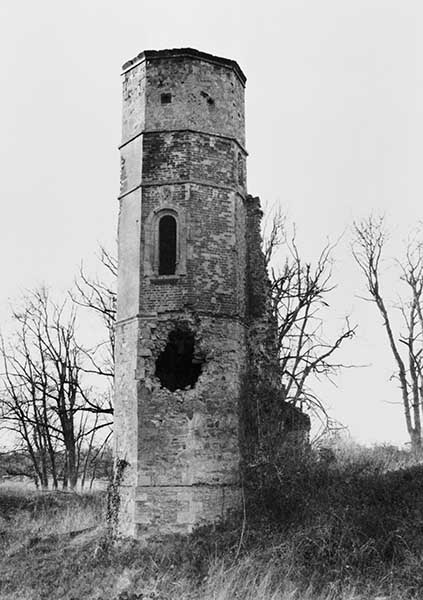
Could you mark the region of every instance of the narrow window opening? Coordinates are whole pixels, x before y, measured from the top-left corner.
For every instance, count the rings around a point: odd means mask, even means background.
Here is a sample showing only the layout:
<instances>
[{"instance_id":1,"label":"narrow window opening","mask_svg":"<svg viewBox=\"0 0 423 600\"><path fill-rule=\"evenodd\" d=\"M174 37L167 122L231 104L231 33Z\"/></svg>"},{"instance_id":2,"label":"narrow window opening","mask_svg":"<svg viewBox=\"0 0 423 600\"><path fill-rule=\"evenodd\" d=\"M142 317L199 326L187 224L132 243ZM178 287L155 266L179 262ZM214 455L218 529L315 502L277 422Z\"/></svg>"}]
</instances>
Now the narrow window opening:
<instances>
[{"instance_id":1,"label":"narrow window opening","mask_svg":"<svg viewBox=\"0 0 423 600\"><path fill-rule=\"evenodd\" d=\"M174 275L176 270L177 229L177 226L175 218L169 215L164 215L159 222L159 275Z\"/></svg>"},{"instance_id":2,"label":"narrow window opening","mask_svg":"<svg viewBox=\"0 0 423 600\"><path fill-rule=\"evenodd\" d=\"M201 373L203 360L202 358L195 354L194 347L195 339L193 334L188 331L179 329L170 332L167 344L165 348L156 361L156 369L155 374L159 379L163 387L173 392L178 389L184 389L188 387L194 387Z\"/></svg>"},{"instance_id":3,"label":"narrow window opening","mask_svg":"<svg viewBox=\"0 0 423 600\"><path fill-rule=\"evenodd\" d=\"M170 93L162 93L161 96L161 104L167 104L171 103L172 99L172 97Z\"/></svg>"},{"instance_id":4,"label":"narrow window opening","mask_svg":"<svg viewBox=\"0 0 423 600\"><path fill-rule=\"evenodd\" d=\"M244 177L243 170L243 162L241 153L238 153L238 181L242 186Z\"/></svg>"}]
</instances>

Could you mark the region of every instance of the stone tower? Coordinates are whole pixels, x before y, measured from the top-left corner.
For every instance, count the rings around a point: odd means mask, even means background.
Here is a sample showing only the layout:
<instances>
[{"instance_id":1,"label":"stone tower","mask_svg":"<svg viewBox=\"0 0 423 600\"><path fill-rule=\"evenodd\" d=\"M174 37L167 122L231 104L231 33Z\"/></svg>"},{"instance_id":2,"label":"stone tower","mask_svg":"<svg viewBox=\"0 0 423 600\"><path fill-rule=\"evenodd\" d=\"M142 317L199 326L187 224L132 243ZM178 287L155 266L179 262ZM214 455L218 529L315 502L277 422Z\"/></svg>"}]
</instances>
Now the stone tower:
<instances>
[{"instance_id":1,"label":"stone tower","mask_svg":"<svg viewBox=\"0 0 423 600\"><path fill-rule=\"evenodd\" d=\"M258 200L246 195L244 100L245 76L236 62L190 49L145 51L123 66L123 133L121 149L121 192L120 197L118 299L116 336L115 423L115 454L124 466L120 492L119 528L122 533L136 535L190 530L198 522L215 520L240 503L240 451L242 435L240 419L248 364L248 329L251 318L247 291L251 265L261 273L250 287L259 297L266 284L260 245ZM255 301L256 321L264 312ZM256 246L256 259L248 246L249 242Z\"/></svg>"}]
</instances>

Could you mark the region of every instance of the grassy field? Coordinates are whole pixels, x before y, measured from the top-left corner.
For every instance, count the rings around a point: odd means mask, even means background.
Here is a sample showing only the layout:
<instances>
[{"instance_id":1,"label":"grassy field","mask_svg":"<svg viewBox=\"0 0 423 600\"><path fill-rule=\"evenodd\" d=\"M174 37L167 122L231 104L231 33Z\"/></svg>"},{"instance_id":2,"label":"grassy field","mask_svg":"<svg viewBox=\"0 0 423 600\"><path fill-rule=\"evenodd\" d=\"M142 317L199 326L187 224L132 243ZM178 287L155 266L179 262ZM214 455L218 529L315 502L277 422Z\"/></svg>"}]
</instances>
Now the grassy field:
<instances>
[{"instance_id":1,"label":"grassy field","mask_svg":"<svg viewBox=\"0 0 423 600\"><path fill-rule=\"evenodd\" d=\"M366 450L355 447L326 454L289 458L282 467L269 469L265 487L256 489L246 507L246 515L237 515L216 527L200 528L188 537L174 537L163 540L151 540L147 546L131 540L122 540L110 545L104 523L105 494L43 493L0 485L0 600L174 600L406 600L423 598L423 465L405 453L389 448Z\"/></svg>"}]
</instances>

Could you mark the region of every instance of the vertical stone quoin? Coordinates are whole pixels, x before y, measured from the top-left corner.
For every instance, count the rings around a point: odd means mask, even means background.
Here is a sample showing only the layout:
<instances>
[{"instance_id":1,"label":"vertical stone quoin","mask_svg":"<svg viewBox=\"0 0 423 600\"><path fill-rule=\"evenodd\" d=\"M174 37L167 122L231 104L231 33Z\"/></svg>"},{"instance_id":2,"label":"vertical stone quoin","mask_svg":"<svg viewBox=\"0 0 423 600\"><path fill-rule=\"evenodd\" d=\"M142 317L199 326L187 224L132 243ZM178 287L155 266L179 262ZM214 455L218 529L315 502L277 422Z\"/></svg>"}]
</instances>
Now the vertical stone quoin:
<instances>
[{"instance_id":1,"label":"vertical stone quoin","mask_svg":"<svg viewBox=\"0 0 423 600\"><path fill-rule=\"evenodd\" d=\"M244 108L245 76L236 62L187 48L143 52L123 66L123 109L121 155L121 183L118 234L119 254L115 368L115 458L124 467L120 484L118 527L120 534L138 536L191 531L195 525L218 520L240 506L242 455L249 429L245 427L245 405L254 403L254 386L245 385L254 373L260 376L270 372L265 363L277 360L274 343L276 332L269 310L269 287L261 248L259 200L247 195Z\"/></svg>"}]
</instances>

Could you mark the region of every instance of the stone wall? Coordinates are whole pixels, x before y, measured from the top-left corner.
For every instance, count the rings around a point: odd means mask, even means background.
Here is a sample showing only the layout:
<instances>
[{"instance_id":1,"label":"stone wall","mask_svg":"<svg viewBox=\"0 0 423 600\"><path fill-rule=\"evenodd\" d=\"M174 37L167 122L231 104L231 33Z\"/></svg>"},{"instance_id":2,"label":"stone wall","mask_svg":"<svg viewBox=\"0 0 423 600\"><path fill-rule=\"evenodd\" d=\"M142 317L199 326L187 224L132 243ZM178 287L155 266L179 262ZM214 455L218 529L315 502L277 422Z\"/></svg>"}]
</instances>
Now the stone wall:
<instances>
[{"instance_id":1,"label":"stone wall","mask_svg":"<svg viewBox=\"0 0 423 600\"><path fill-rule=\"evenodd\" d=\"M244 118L244 77L235 63L190 51L177 51L170 54L146 52L124 67L123 118L121 156L121 186L119 232L118 319L116 329L116 455L128 462L122 482L120 528L123 533L146 534L174 531L189 531L196 522L215 520L239 501L239 404L246 373L246 242ZM171 214L177 221L177 267L174 275L164 276L158 274L158 221L163 214ZM193 340L191 351L197 377L175 387L159 376L161 360L182 361L177 345L184 344L184 336Z\"/></svg>"},{"instance_id":2,"label":"stone wall","mask_svg":"<svg viewBox=\"0 0 423 600\"><path fill-rule=\"evenodd\" d=\"M263 215L258 197L247 196L246 202L247 214L246 236L247 256L247 315L248 323L247 334L248 376L244 390L244 400L242 408L243 442L242 448L243 464L247 470L246 479L254 477L251 466L273 461L287 443L293 445L302 445L307 440L310 424L308 416L285 401L285 393L281 384L282 378L279 361L277 317L272 304L271 287L262 247L261 222Z\"/></svg>"},{"instance_id":3,"label":"stone wall","mask_svg":"<svg viewBox=\"0 0 423 600\"><path fill-rule=\"evenodd\" d=\"M139 406L138 479L136 498L137 511L143 514L142 526L154 526L156 531L170 531L176 522L178 530L190 530L194 522L213 520L234 505L228 503L236 494L239 487L238 401L245 368L245 332L242 324L223 318L203 316L195 318L189 313L171 318L167 314L144 323L141 355L145 355L139 360L140 374ZM162 385L155 374L158 355L165 349L170 332L180 328L187 329L195 334L195 353L201 363L201 372L195 386L171 391ZM172 490L177 490L174 507L161 507L160 497L161 491L167 499ZM169 522L166 514L169 509L177 516L176 521Z\"/></svg>"},{"instance_id":4,"label":"stone wall","mask_svg":"<svg viewBox=\"0 0 423 600\"><path fill-rule=\"evenodd\" d=\"M243 466L255 459L269 441L274 407L281 407L276 344L276 325L271 309L268 280L261 247L259 199L247 196L244 115L244 75L235 62L187 49L144 53L124 65L118 292L116 335L115 427L116 457L127 463L122 479L119 524L121 533L135 535L191 530L194 525L222 517L231 509L239 507ZM158 224L163 215L171 215L177 224L176 269L172 275L158 274Z\"/></svg>"}]
</instances>

